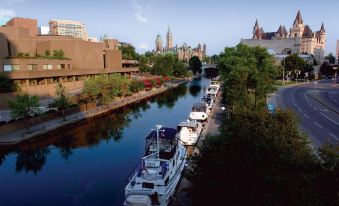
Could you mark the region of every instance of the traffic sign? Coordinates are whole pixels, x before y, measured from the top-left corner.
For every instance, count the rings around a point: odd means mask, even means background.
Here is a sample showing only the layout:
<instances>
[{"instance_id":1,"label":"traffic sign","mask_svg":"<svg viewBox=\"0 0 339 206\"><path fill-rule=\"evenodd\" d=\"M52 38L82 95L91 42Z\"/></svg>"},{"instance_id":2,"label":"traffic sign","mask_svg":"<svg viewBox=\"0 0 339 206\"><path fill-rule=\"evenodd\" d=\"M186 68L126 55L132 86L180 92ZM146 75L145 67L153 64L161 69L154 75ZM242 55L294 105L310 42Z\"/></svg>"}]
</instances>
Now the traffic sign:
<instances>
[{"instance_id":1,"label":"traffic sign","mask_svg":"<svg viewBox=\"0 0 339 206\"><path fill-rule=\"evenodd\" d=\"M276 109L275 105L274 105L270 103L270 104L267 105L267 106L269 113L275 113L275 109Z\"/></svg>"}]
</instances>

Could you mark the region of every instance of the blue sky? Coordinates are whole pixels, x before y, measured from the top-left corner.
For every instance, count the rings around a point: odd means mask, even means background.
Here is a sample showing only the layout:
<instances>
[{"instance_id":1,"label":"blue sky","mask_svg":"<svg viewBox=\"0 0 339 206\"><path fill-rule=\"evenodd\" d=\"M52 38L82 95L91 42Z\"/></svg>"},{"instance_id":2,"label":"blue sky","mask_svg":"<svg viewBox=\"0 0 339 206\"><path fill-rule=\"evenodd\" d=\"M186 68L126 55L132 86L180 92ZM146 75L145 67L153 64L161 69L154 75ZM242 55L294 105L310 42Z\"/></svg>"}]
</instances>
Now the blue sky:
<instances>
[{"instance_id":1,"label":"blue sky","mask_svg":"<svg viewBox=\"0 0 339 206\"><path fill-rule=\"evenodd\" d=\"M286 0L282 1L268 0L95 0L56 0L52 1L46 0L0 0L0 16L12 16L36 18L39 25L48 25L49 19L64 19L77 20L86 24L89 35L99 37L105 34L112 38L116 38L120 41L130 42L141 52L153 49L156 36L159 32L164 41L168 25L170 26L174 37L174 44L180 45L185 42L192 46L196 46L199 42L207 44L207 51L209 55L220 53L227 46L234 46L240 42L241 38L251 38L253 26L256 18L265 31L276 31L280 24L285 25L288 30L291 26L299 8L305 24L309 24L313 31L319 30L323 21L327 34L327 46L326 53L335 52L336 42L339 38L339 0Z\"/></svg>"}]
</instances>

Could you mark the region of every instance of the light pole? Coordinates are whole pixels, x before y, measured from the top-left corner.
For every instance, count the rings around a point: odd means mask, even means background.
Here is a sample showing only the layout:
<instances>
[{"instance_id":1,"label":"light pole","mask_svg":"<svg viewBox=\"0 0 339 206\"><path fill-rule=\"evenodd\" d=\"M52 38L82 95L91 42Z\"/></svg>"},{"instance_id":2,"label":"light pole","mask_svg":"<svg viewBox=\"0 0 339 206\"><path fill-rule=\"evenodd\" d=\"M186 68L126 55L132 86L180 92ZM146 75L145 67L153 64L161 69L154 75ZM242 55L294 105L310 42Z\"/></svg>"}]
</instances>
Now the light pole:
<instances>
[{"instance_id":1,"label":"light pole","mask_svg":"<svg viewBox=\"0 0 339 206\"><path fill-rule=\"evenodd\" d=\"M282 76L282 84L285 85L284 75L285 65L285 58L287 57L284 57L283 62L284 60L283 68L282 66L283 71Z\"/></svg>"}]
</instances>

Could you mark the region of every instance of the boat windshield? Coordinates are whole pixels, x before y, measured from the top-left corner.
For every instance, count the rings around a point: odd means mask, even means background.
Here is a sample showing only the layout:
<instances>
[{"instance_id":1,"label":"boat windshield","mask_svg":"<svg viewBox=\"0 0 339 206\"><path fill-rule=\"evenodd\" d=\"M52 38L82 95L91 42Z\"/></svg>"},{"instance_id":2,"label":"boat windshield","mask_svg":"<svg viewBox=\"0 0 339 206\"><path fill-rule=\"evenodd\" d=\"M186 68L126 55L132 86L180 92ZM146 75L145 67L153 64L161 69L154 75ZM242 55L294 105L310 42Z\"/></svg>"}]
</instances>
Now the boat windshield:
<instances>
[{"instance_id":1,"label":"boat windshield","mask_svg":"<svg viewBox=\"0 0 339 206\"><path fill-rule=\"evenodd\" d=\"M205 112L206 110L206 106L193 106L192 108L192 112Z\"/></svg>"}]
</instances>

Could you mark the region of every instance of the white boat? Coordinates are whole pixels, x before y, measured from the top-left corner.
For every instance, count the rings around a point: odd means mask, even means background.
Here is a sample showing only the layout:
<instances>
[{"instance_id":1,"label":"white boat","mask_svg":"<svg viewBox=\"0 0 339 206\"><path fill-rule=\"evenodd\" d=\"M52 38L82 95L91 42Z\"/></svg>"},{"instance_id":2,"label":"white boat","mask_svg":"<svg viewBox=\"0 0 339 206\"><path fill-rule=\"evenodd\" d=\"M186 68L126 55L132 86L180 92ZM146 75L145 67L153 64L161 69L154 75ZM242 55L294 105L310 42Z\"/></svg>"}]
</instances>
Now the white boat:
<instances>
[{"instance_id":1,"label":"white boat","mask_svg":"<svg viewBox=\"0 0 339 206\"><path fill-rule=\"evenodd\" d=\"M197 103L193 104L192 109L192 110L189 115L189 119L192 120L196 120L202 122L206 121L208 117L209 110L207 105L208 104L200 102L202 103Z\"/></svg>"},{"instance_id":2,"label":"white boat","mask_svg":"<svg viewBox=\"0 0 339 206\"><path fill-rule=\"evenodd\" d=\"M201 123L197 121L193 120L189 120L181 122L178 126L177 125L179 139L186 145L195 145L203 129L203 127Z\"/></svg>"},{"instance_id":3,"label":"white boat","mask_svg":"<svg viewBox=\"0 0 339 206\"><path fill-rule=\"evenodd\" d=\"M211 110L214 104L214 99L210 96L212 95L207 95L202 97L202 102L206 104L207 104L209 110Z\"/></svg>"},{"instance_id":4,"label":"white boat","mask_svg":"<svg viewBox=\"0 0 339 206\"><path fill-rule=\"evenodd\" d=\"M216 77L215 79L211 79L210 82L210 84L208 88L207 87L206 95L210 95L214 100L216 98L220 89L220 83L218 79Z\"/></svg>"},{"instance_id":5,"label":"white boat","mask_svg":"<svg viewBox=\"0 0 339 206\"><path fill-rule=\"evenodd\" d=\"M134 206L146 206L159 205L164 206L168 205L170 198L174 193L177 185L181 177L181 174L186 161L186 148L178 141L177 134L177 130L173 128L167 128L157 125L155 130L150 133L146 138L146 143L145 154L142 158L141 161L133 171L129 177L127 186L125 188L125 195L126 199L123 205Z\"/></svg>"}]
</instances>

